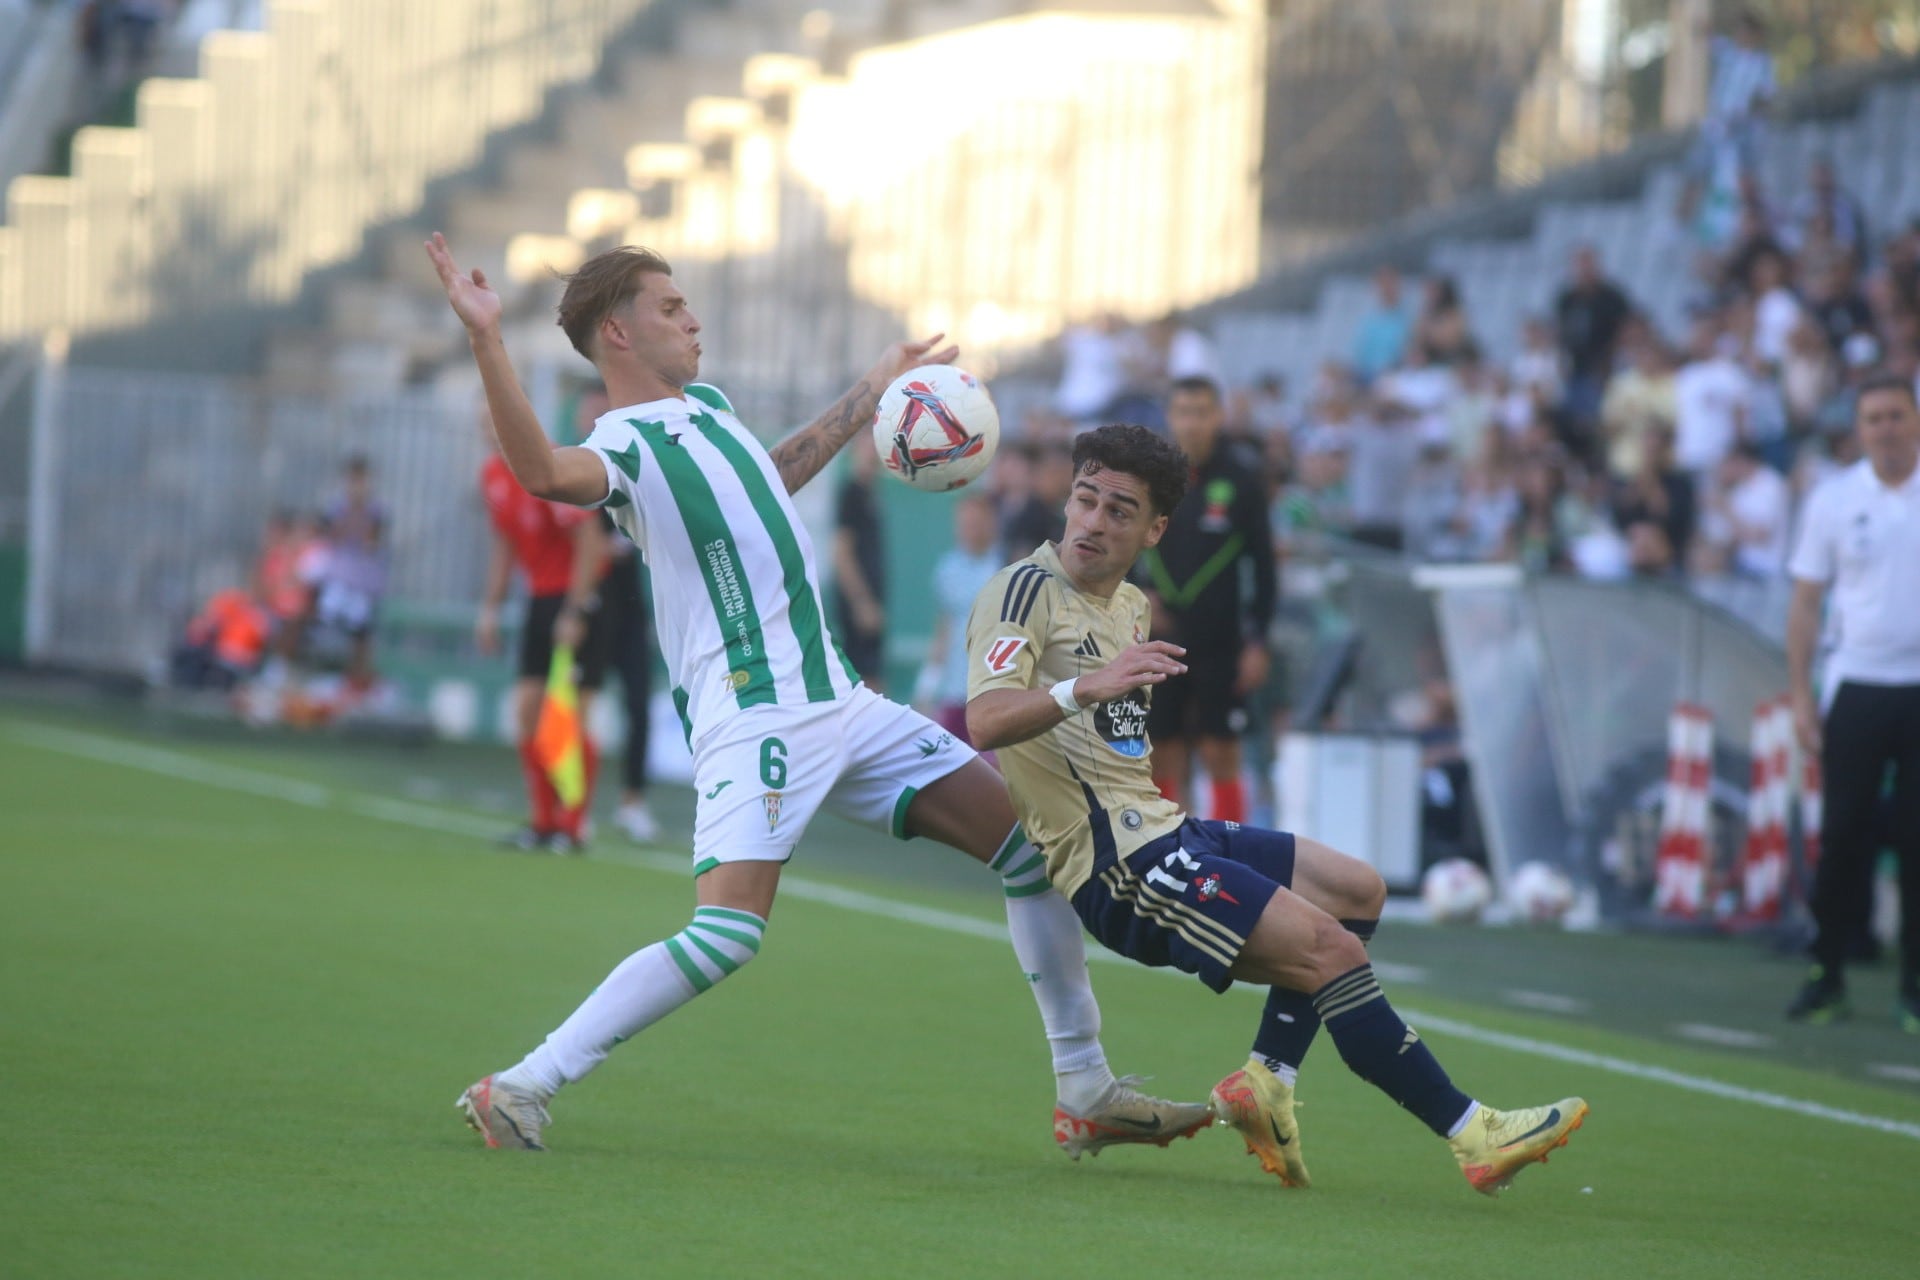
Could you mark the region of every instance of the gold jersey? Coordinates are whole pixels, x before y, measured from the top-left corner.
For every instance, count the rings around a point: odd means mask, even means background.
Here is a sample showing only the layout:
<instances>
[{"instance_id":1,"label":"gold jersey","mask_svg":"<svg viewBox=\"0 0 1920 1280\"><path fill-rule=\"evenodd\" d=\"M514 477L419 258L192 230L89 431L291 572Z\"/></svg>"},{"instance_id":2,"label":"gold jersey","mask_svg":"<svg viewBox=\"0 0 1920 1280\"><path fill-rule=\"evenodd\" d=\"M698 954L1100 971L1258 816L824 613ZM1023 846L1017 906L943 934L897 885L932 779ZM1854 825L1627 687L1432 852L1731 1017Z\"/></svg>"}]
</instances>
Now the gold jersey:
<instances>
[{"instance_id":1,"label":"gold jersey","mask_svg":"<svg viewBox=\"0 0 1920 1280\"><path fill-rule=\"evenodd\" d=\"M1152 780L1146 725L1150 691L1143 687L1118 700L1086 707L1045 733L995 752L1023 828L1045 858L1050 880L1070 898L1092 875L1095 852L1091 815L1104 809L1120 858L1180 825L1182 810L1161 796ZM1145 595L1131 583L1122 583L1108 600L1080 592L1069 582L1052 543L1001 570L976 597L967 626L968 700L997 689L1046 688L1104 667L1128 647L1147 639L1151 611Z\"/></svg>"}]
</instances>

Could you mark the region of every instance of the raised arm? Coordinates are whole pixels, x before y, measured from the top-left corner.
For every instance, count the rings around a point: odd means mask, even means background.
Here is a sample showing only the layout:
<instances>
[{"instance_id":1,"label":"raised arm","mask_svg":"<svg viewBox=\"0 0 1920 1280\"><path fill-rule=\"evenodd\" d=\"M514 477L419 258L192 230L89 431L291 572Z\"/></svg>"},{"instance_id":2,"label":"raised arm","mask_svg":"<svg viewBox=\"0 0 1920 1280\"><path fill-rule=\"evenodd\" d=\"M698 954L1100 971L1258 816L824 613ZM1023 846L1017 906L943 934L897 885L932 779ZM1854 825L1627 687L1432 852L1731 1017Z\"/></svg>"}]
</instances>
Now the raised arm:
<instances>
[{"instance_id":1,"label":"raised arm","mask_svg":"<svg viewBox=\"0 0 1920 1280\"><path fill-rule=\"evenodd\" d=\"M951 345L937 352L932 349L945 335L937 334L923 341L898 343L888 349L871 371L814 422L777 443L769 454L789 493L796 492L816 475L849 440L872 425L879 399L891 382L905 372L923 365L951 363L958 355L958 347Z\"/></svg>"},{"instance_id":2,"label":"raised arm","mask_svg":"<svg viewBox=\"0 0 1920 1280\"><path fill-rule=\"evenodd\" d=\"M604 466L593 452L575 446L555 448L546 435L512 368L500 329L502 303L478 267L469 274L460 272L441 233L435 232L425 246L448 296L449 304L463 322L481 376L494 429L503 456L521 486L536 497L581 506L593 506L607 499L609 488Z\"/></svg>"}]
</instances>

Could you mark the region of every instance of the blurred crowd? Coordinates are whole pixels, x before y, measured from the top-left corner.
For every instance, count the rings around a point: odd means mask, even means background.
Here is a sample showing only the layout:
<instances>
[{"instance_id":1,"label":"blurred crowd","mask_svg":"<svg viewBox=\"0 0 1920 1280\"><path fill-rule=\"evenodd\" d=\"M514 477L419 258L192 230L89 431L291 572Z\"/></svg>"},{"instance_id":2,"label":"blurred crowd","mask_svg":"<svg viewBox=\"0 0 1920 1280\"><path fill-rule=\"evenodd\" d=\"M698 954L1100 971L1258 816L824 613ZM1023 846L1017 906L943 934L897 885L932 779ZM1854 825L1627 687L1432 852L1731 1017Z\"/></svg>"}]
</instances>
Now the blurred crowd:
<instances>
[{"instance_id":1,"label":"blurred crowd","mask_svg":"<svg viewBox=\"0 0 1920 1280\"><path fill-rule=\"evenodd\" d=\"M1713 97L1672 222L1647 234L1679 238L1693 265L1684 325L1663 329L1614 278L1595 246L1576 246L1559 281L1543 287L1515 342L1492 342L1447 275L1412 281L1383 265L1344 358L1324 362L1306 387L1290 387L1276 372L1229 389L1229 432L1266 462L1274 532L1284 555L1338 537L1433 562L1511 561L1533 570L1603 579L1672 578L1734 603L1745 586L1777 598L1796 512L1813 485L1856 454L1851 432L1854 388L1873 369L1920 374L1920 225L1878 226L1821 155L1788 190L1766 190L1754 161L1774 87L1762 29L1746 15L1714 43ZM1100 421L1131 420L1161 427L1165 387L1194 375L1228 386L1207 335L1175 315L1134 327L1109 316L1065 333L1052 411L1027 422L1026 438L1042 445ZM1488 345L1516 352L1504 362L1488 358Z\"/></svg>"},{"instance_id":2,"label":"blurred crowd","mask_svg":"<svg viewBox=\"0 0 1920 1280\"><path fill-rule=\"evenodd\" d=\"M378 687L373 661L374 631L388 578L387 515L374 493L371 465L363 455L345 460L338 491L316 511L280 510L269 517L249 583L217 590L187 624L171 659L173 685L241 695L243 712L256 720L324 721L366 704Z\"/></svg>"},{"instance_id":3,"label":"blurred crowd","mask_svg":"<svg viewBox=\"0 0 1920 1280\"><path fill-rule=\"evenodd\" d=\"M1920 225L1876 231L1825 159L1817 159L1797 190L1765 194L1751 171L1741 171L1742 217L1721 244L1695 232L1699 249L1685 332L1664 332L1612 278L1593 246L1576 247L1556 289L1525 322L1513 358L1489 361L1454 279L1434 275L1412 288L1391 265L1377 270L1372 301L1343 360L1328 360L1298 393L1273 373L1229 394L1229 433L1265 460L1275 533L1283 552L1342 537L1427 561L1514 561L1531 570L1601 578L1777 579L1783 571L1794 511L1820 477L1853 460L1853 388L1874 368L1920 374ZM1161 389L1180 376L1220 377L1206 336L1170 317L1135 329L1108 320L1069 333L1054 409L1027 424L1040 449L1092 422L1122 418L1161 426Z\"/></svg>"}]
</instances>

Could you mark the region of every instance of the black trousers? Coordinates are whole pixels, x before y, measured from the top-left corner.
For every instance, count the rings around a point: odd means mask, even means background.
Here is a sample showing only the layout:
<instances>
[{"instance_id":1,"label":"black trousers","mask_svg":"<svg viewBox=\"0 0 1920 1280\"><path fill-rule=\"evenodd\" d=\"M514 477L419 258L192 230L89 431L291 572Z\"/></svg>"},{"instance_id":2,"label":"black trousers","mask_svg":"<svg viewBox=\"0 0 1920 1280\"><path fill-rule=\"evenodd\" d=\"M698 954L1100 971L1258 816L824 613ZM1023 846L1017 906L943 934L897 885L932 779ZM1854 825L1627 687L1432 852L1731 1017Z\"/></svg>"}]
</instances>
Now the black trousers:
<instances>
[{"instance_id":1,"label":"black trousers","mask_svg":"<svg viewBox=\"0 0 1920 1280\"><path fill-rule=\"evenodd\" d=\"M1820 861L1816 871L1811 904L1818 930L1814 948L1815 959L1834 975L1842 971L1850 940L1864 933L1872 906L1872 874L1879 849L1890 844L1898 854L1901 886L1901 977L1903 990L1913 990L1920 959L1920 685L1870 685L1848 681L1840 684L1824 723L1822 756L1823 802ZM1896 771L1890 807L1882 807L1888 768Z\"/></svg>"},{"instance_id":2,"label":"black trousers","mask_svg":"<svg viewBox=\"0 0 1920 1280\"><path fill-rule=\"evenodd\" d=\"M629 730L624 752L623 781L626 790L645 791L652 675L651 629L646 604L641 591L636 557L615 558L601 589L601 610L610 634L609 666L618 673Z\"/></svg>"}]
</instances>

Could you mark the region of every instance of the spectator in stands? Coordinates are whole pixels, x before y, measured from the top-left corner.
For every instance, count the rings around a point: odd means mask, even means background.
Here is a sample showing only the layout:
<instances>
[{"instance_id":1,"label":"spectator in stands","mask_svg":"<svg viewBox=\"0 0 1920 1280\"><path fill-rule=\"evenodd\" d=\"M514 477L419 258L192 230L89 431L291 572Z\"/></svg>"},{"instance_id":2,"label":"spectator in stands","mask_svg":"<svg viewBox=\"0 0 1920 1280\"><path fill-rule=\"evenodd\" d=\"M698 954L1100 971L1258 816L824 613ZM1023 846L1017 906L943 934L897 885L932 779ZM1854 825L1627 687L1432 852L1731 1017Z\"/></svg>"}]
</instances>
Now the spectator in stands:
<instances>
[{"instance_id":1,"label":"spectator in stands","mask_svg":"<svg viewBox=\"0 0 1920 1280\"><path fill-rule=\"evenodd\" d=\"M1856 273L1851 262L1845 259L1837 259L1806 271L1806 310L1834 355L1841 353L1847 340L1856 332L1871 332L1874 327L1874 312L1856 283Z\"/></svg>"},{"instance_id":2,"label":"spectator in stands","mask_svg":"<svg viewBox=\"0 0 1920 1280\"><path fill-rule=\"evenodd\" d=\"M915 685L913 701L962 742L970 742L965 713L968 674L965 625L975 597L1007 561L996 545L997 530L993 505L985 494L968 494L954 506L955 543L938 558L932 570L935 609L933 629L925 661Z\"/></svg>"},{"instance_id":3,"label":"spectator in stands","mask_svg":"<svg viewBox=\"0 0 1920 1280\"><path fill-rule=\"evenodd\" d=\"M1239 396L1230 416L1230 426L1235 425L1258 450L1272 458L1279 447L1275 442L1280 439L1290 443L1296 429L1295 416L1288 402L1285 379L1276 371L1264 372Z\"/></svg>"},{"instance_id":4,"label":"spectator in stands","mask_svg":"<svg viewBox=\"0 0 1920 1280\"><path fill-rule=\"evenodd\" d=\"M1513 483L1508 438L1501 433L1490 433L1464 475L1462 496L1456 512L1454 530L1462 559L1474 562L1494 561L1501 558L1509 530L1518 515L1518 496Z\"/></svg>"},{"instance_id":5,"label":"spectator in stands","mask_svg":"<svg viewBox=\"0 0 1920 1280\"><path fill-rule=\"evenodd\" d=\"M1814 429L1821 406L1834 392L1836 355L1824 332L1820 313L1816 311L1806 316L1790 336L1787 354L1780 367L1780 384L1791 439L1803 437Z\"/></svg>"},{"instance_id":6,"label":"spectator in stands","mask_svg":"<svg viewBox=\"0 0 1920 1280\"><path fill-rule=\"evenodd\" d=\"M1190 318L1171 312L1148 326L1156 345L1164 348L1163 367L1169 384L1190 379L1203 379L1221 388L1227 384L1213 341L1191 322Z\"/></svg>"},{"instance_id":7,"label":"spectator in stands","mask_svg":"<svg viewBox=\"0 0 1920 1280\"><path fill-rule=\"evenodd\" d=\"M1624 344L1625 368L1610 381L1602 403L1601 424L1608 470L1617 481L1627 481L1639 473L1649 434L1660 428L1671 433L1676 415L1674 371L1666 350L1649 325L1635 322Z\"/></svg>"},{"instance_id":8,"label":"spectator in stands","mask_svg":"<svg viewBox=\"0 0 1920 1280\"><path fill-rule=\"evenodd\" d=\"M1563 398L1565 377L1564 357L1559 347L1552 323L1544 315L1530 314L1522 321L1521 344L1510 365L1509 378L1514 391L1549 405L1558 405Z\"/></svg>"},{"instance_id":9,"label":"spectator in stands","mask_svg":"<svg viewBox=\"0 0 1920 1280\"><path fill-rule=\"evenodd\" d=\"M296 626L309 607L310 589L302 573L302 565L311 554L317 536L311 516L289 509L275 511L268 523L254 577L255 596L267 611L277 632Z\"/></svg>"},{"instance_id":10,"label":"spectator in stands","mask_svg":"<svg viewBox=\"0 0 1920 1280\"><path fill-rule=\"evenodd\" d=\"M1517 562L1528 573L1560 572L1570 569L1568 520L1565 513L1566 485L1565 471L1557 460L1542 453L1521 460L1517 477L1518 510L1508 530L1501 559Z\"/></svg>"},{"instance_id":11,"label":"spectator in stands","mask_svg":"<svg viewBox=\"0 0 1920 1280\"><path fill-rule=\"evenodd\" d=\"M1470 459L1480 455L1486 435L1499 429L1498 420L1501 409L1502 391L1494 374L1476 345L1454 369L1454 394L1443 408L1452 454L1455 459Z\"/></svg>"},{"instance_id":12,"label":"spectator in stands","mask_svg":"<svg viewBox=\"0 0 1920 1280\"><path fill-rule=\"evenodd\" d=\"M372 651L373 632L388 576L388 555L385 541L388 519L384 506L373 497L371 461L364 455L352 455L343 465L343 492L326 508L321 529L326 551L309 565L313 578L313 602L305 629L310 638L316 631L345 639L350 651L346 667L349 689L363 693L373 682Z\"/></svg>"},{"instance_id":13,"label":"spectator in stands","mask_svg":"<svg viewBox=\"0 0 1920 1280\"><path fill-rule=\"evenodd\" d=\"M1356 418L1348 430L1350 445L1349 479L1353 539L1385 550L1400 552L1404 544L1404 519L1408 488L1420 446L1419 428L1414 413L1398 400L1377 400L1370 415Z\"/></svg>"},{"instance_id":14,"label":"spectator in stands","mask_svg":"<svg viewBox=\"0 0 1920 1280\"><path fill-rule=\"evenodd\" d=\"M1682 571L1694 534L1695 488L1692 478L1673 465L1674 433L1670 424L1656 422L1646 432L1638 452L1636 469L1630 477L1615 482L1612 505L1613 522L1627 538L1631 571L1643 577L1666 577Z\"/></svg>"},{"instance_id":15,"label":"spectator in stands","mask_svg":"<svg viewBox=\"0 0 1920 1280\"><path fill-rule=\"evenodd\" d=\"M1125 386L1121 339L1124 326L1118 314L1106 313L1089 324L1070 326L1059 339L1062 362L1061 379L1054 397L1055 408L1066 417L1080 423L1095 423L1104 420Z\"/></svg>"},{"instance_id":16,"label":"spectator in stands","mask_svg":"<svg viewBox=\"0 0 1920 1280\"><path fill-rule=\"evenodd\" d=\"M1863 208L1855 198L1840 186L1832 158L1824 153L1818 153L1810 161L1806 186L1791 203L1789 213L1781 230L1784 247L1797 255L1803 255L1816 243L1830 244L1858 263L1865 262L1869 243L1869 233Z\"/></svg>"},{"instance_id":17,"label":"spectator in stands","mask_svg":"<svg viewBox=\"0 0 1920 1280\"><path fill-rule=\"evenodd\" d=\"M1316 554L1323 550L1329 538L1346 536L1351 524L1347 476L1349 442L1345 434L1320 431L1307 433L1303 438L1296 481L1284 487L1273 506L1271 521L1279 554Z\"/></svg>"},{"instance_id":18,"label":"spectator in stands","mask_svg":"<svg viewBox=\"0 0 1920 1280\"><path fill-rule=\"evenodd\" d=\"M1887 324L1898 316L1920 315L1920 220L1916 220L1886 240L1880 268L1871 277L1866 292L1879 324Z\"/></svg>"},{"instance_id":19,"label":"spectator in stands","mask_svg":"<svg viewBox=\"0 0 1920 1280\"><path fill-rule=\"evenodd\" d=\"M1760 449L1750 441L1737 442L1718 468L1714 482L1706 490L1706 510L1702 523L1704 568L1710 572L1725 572L1757 580L1778 579L1785 566L1791 495L1785 477L1766 464Z\"/></svg>"},{"instance_id":20,"label":"spectator in stands","mask_svg":"<svg viewBox=\"0 0 1920 1280\"><path fill-rule=\"evenodd\" d=\"M1597 437L1598 422L1607 379L1611 375L1618 338L1632 310L1626 293L1604 275L1594 246L1582 244L1573 251L1569 281L1556 298L1555 317L1559 340L1566 359L1565 411L1570 439L1578 451L1585 453Z\"/></svg>"},{"instance_id":21,"label":"spectator in stands","mask_svg":"<svg viewBox=\"0 0 1920 1280\"><path fill-rule=\"evenodd\" d=\"M1437 275L1426 280L1422 311L1412 339L1412 347L1421 353L1426 363L1441 367L1451 367L1462 361L1476 347L1457 284L1451 276Z\"/></svg>"},{"instance_id":22,"label":"spectator in stands","mask_svg":"<svg viewBox=\"0 0 1920 1280\"><path fill-rule=\"evenodd\" d=\"M852 462L837 497L833 544L835 631L848 659L863 682L879 694L885 691L886 579L885 550L879 505L873 484L879 465L877 452L869 447L847 450Z\"/></svg>"},{"instance_id":23,"label":"spectator in stands","mask_svg":"<svg viewBox=\"0 0 1920 1280\"><path fill-rule=\"evenodd\" d=\"M172 653L170 674L176 687L230 691L258 669L267 652L271 623L270 615L251 594L235 587L216 592L186 627L182 644Z\"/></svg>"},{"instance_id":24,"label":"spectator in stands","mask_svg":"<svg viewBox=\"0 0 1920 1280\"><path fill-rule=\"evenodd\" d=\"M1443 438L1424 438L1408 481L1403 519L1406 554L1419 561L1448 562L1465 559L1466 539L1460 535L1463 506L1462 483L1451 442Z\"/></svg>"},{"instance_id":25,"label":"spectator in stands","mask_svg":"<svg viewBox=\"0 0 1920 1280\"><path fill-rule=\"evenodd\" d=\"M1838 386L1817 414L1815 429L1837 443L1852 438L1851 423L1855 416L1859 387L1879 370L1883 348L1874 334L1859 332L1851 336L1843 346L1841 357L1841 378Z\"/></svg>"},{"instance_id":26,"label":"spectator in stands","mask_svg":"<svg viewBox=\"0 0 1920 1280\"><path fill-rule=\"evenodd\" d=\"M1704 483L1744 433L1750 390L1748 376L1738 359L1738 340L1726 332L1718 314L1708 314L1695 319L1688 359L1676 373L1674 387L1677 466Z\"/></svg>"},{"instance_id":27,"label":"spectator in stands","mask_svg":"<svg viewBox=\"0 0 1920 1280\"><path fill-rule=\"evenodd\" d=\"M1682 197L1681 222L1691 224L1707 187L1753 172L1757 164L1764 112L1776 93L1772 58L1765 46L1765 25L1755 10L1747 7L1736 16L1732 35L1711 36L1707 109L1687 165L1687 185ZM1701 6L1703 35L1709 6Z\"/></svg>"},{"instance_id":28,"label":"spectator in stands","mask_svg":"<svg viewBox=\"0 0 1920 1280\"><path fill-rule=\"evenodd\" d=\"M172 5L171 0L116 0L117 23L126 44L129 67L135 74L143 73L150 58L156 33L160 25L169 15Z\"/></svg>"},{"instance_id":29,"label":"spectator in stands","mask_svg":"<svg viewBox=\"0 0 1920 1280\"><path fill-rule=\"evenodd\" d=\"M1055 441L1034 450L1029 491L1024 503L1003 523L1007 560L1023 557L1045 542L1057 541L1065 533L1065 505L1073 483L1072 444L1067 441Z\"/></svg>"},{"instance_id":30,"label":"spectator in stands","mask_svg":"<svg viewBox=\"0 0 1920 1280\"><path fill-rule=\"evenodd\" d=\"M1391 265L1383 265L1374 272L1374 297L1356 329L1351 368L1362 384L1366 385L1401 362L1413 334L1414 320L1402 296L1402 284L1399 271Z\"/></svg>"},{"instance_id":31,"label":"spectator in stands","mask_svg":"<svg viewBox=\"0 0 1920 1280\"><path fill-rule=\"evenodd\" d=\"M1746 287L1753 306L1752 354L1768 364L1777 364L1785 358L1790 336L1802 318L1802 307L1789 282L1787 257L1777 249L1769 248L1751 258L1746 278Z\"/></svg>"}]
</instances>

